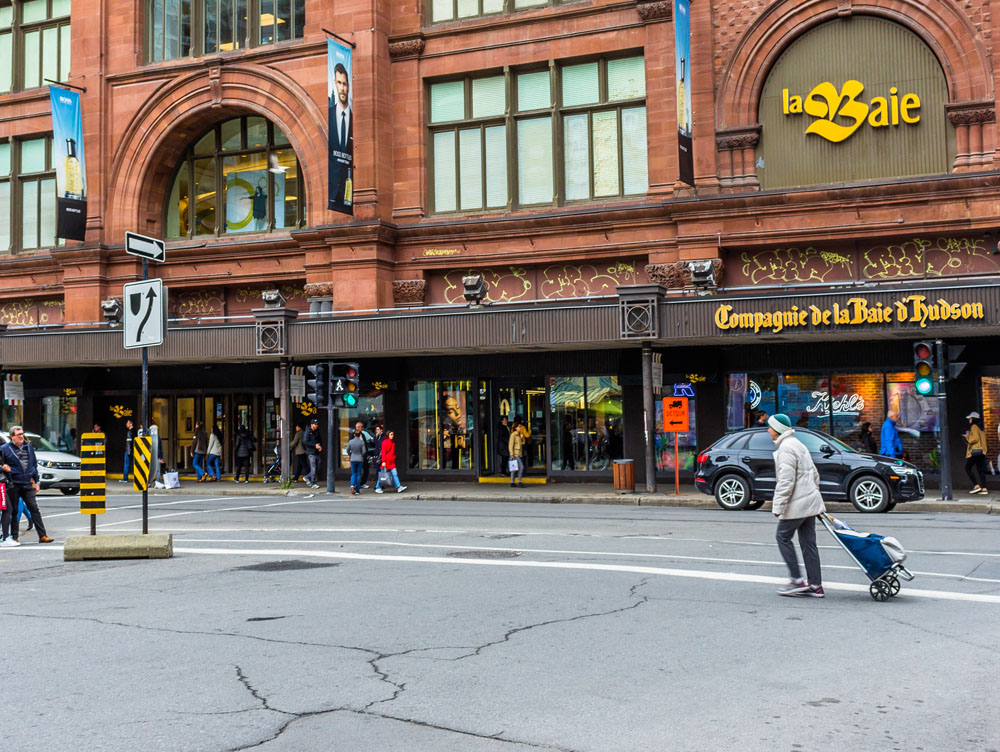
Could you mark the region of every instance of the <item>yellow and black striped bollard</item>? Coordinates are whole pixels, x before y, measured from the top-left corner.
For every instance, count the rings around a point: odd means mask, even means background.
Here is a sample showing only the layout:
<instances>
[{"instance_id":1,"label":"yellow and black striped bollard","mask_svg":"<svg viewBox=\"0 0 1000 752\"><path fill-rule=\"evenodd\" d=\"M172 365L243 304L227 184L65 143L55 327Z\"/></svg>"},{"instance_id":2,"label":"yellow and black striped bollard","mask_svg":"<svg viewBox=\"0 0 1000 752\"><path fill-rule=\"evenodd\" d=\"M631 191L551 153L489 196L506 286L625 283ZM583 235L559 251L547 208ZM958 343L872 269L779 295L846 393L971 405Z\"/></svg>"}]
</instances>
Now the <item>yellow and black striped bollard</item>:
<instances>
[{"instance_id":1,"label":"yellow and black striped bollard","mask_svg":"<svg viewBox=\"0 0 1000 752\"><path fill-rule=\"evenodd\" d=\"M149 486L149 478L151 473L152 457L152 436L140 436L133 439L133 488L138 491L147 491Z\"/></svg>"},{"instance_id":2,"label":"yellow and black striped bollard","mask_svg":"<svg viewBox=\"0 0 1000 752\"><path fill-rule=\"evenodd\" d=\"M81 514L90 515L91 535L96 535L96 515L106 513L106 438L104 433L83 433L81 440L81 457L82 461L81 472L80 495Z\"/></svg>"}]
</instances>

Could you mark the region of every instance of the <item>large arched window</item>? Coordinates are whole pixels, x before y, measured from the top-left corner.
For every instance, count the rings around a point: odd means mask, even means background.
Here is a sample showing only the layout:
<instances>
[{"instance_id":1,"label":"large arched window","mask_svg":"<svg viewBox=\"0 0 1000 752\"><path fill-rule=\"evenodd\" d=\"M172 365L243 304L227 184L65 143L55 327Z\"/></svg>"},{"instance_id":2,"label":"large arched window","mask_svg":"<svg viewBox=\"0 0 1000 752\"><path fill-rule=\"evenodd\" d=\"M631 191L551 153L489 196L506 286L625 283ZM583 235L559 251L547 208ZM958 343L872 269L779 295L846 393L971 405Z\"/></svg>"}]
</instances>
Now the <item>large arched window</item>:
<instances>
[{"instance_id":1,"label":"large arched window","mask_svg":"<svg viewBox=\"0 0 1000 752\"><path fill-rule=\"evenodd\" d=\"M176 173L165 214L168 238L260 232L300 227L304 220L304 203L298 161L287 139L279 129L261 116L242 116L217 124L190 145Z\"/></svg>"}]
</instances>

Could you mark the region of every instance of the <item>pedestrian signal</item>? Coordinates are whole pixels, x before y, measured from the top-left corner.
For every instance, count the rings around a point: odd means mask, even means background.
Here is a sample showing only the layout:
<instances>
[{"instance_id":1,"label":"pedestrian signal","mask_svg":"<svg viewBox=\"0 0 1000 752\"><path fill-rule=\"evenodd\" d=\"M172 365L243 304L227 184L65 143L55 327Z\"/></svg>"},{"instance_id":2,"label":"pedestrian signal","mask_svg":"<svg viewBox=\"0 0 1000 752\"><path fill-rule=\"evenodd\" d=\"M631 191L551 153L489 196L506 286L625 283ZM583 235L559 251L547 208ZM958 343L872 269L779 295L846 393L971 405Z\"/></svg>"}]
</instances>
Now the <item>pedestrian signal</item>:
<instances>
[{"instance_id":1,"label":"pedestrian signal","mask_svg":"<svg viewBox=\"0 0 1000 752\"><path fill-rule=\"evenodd\" d=\"M929 395L933 393L935 380L934 343L930 341L920 341L913 344L915 380L914 388L919 395Z\"/></svg>"},{"instance_id":2,"label":"pedestrian signal","mask_svg":"<svg viewBox=\"0 0 1000 752\"><path fill-rule=\"evenodd\" d=\"M358 404L360 370L357 362L335 362L331 364L330 393L335 407L355 408Z\"/></svg>"}]
</instances>

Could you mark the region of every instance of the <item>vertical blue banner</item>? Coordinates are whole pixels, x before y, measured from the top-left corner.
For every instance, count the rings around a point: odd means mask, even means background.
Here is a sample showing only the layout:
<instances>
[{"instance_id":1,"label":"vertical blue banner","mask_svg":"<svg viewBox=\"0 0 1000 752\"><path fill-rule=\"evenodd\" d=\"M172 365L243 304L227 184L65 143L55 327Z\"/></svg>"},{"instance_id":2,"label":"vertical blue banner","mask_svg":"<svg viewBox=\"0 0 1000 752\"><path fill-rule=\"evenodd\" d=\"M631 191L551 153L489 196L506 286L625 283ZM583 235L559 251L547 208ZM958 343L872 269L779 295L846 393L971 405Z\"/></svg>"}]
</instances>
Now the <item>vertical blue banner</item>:
<instances>
[{"instance_id":1,"label":"vertical blue banner","mask_svg":"<svg viewBox=\"0 0 1000 752\"><path fill-rule=\"evenodd\" d=\"M82 116L79 93L54 86L49 86L53 132L52 158L57 172L56 188L57 208L57 237L72 240L84 240L87 214L86 174L82 127Z\"/></svg>"},{"instance_id":2,"label":"vertical blue banner","mask_svg":"<svg viewBox=\"0 0 1000 752\"><path fill-rule=\"evenodd\" d=\"M692 140L691 69L690 38L690 0L674 0L675 60L679 179L694 186Z\"/></svg>"},{"instance_id":3,"label":"vertical blue banner","mask_svg":"<svg viewBox=\"0 0 1000 752\"><path fill-rule=\"evenodd\" d=\"M353 102L352 79L352 50L328 38L329 140L329 185L328 206L330 210L353 215Z\"/></svg>"}]
</instances>

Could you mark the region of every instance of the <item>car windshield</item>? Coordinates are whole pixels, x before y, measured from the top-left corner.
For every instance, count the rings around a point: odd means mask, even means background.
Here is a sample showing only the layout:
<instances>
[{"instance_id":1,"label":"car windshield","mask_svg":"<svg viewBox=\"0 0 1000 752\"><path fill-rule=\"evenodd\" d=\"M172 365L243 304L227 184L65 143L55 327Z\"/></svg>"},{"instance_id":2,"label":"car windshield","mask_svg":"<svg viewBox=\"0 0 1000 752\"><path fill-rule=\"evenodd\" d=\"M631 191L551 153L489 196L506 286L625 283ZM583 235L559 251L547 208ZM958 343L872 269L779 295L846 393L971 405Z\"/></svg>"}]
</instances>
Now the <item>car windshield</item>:
<instances>
[{"instance_id":1,"label":"car windshield","mask_svg":"<svg viewBox=\"0 0 1000 752\"><path fill-rule=\"evenodd\" d=\"M31 444L35 447L36 451L60 452L60 450L40 435L34 433L26 432L25 436Z\"/></svg>"}]
</instances>

